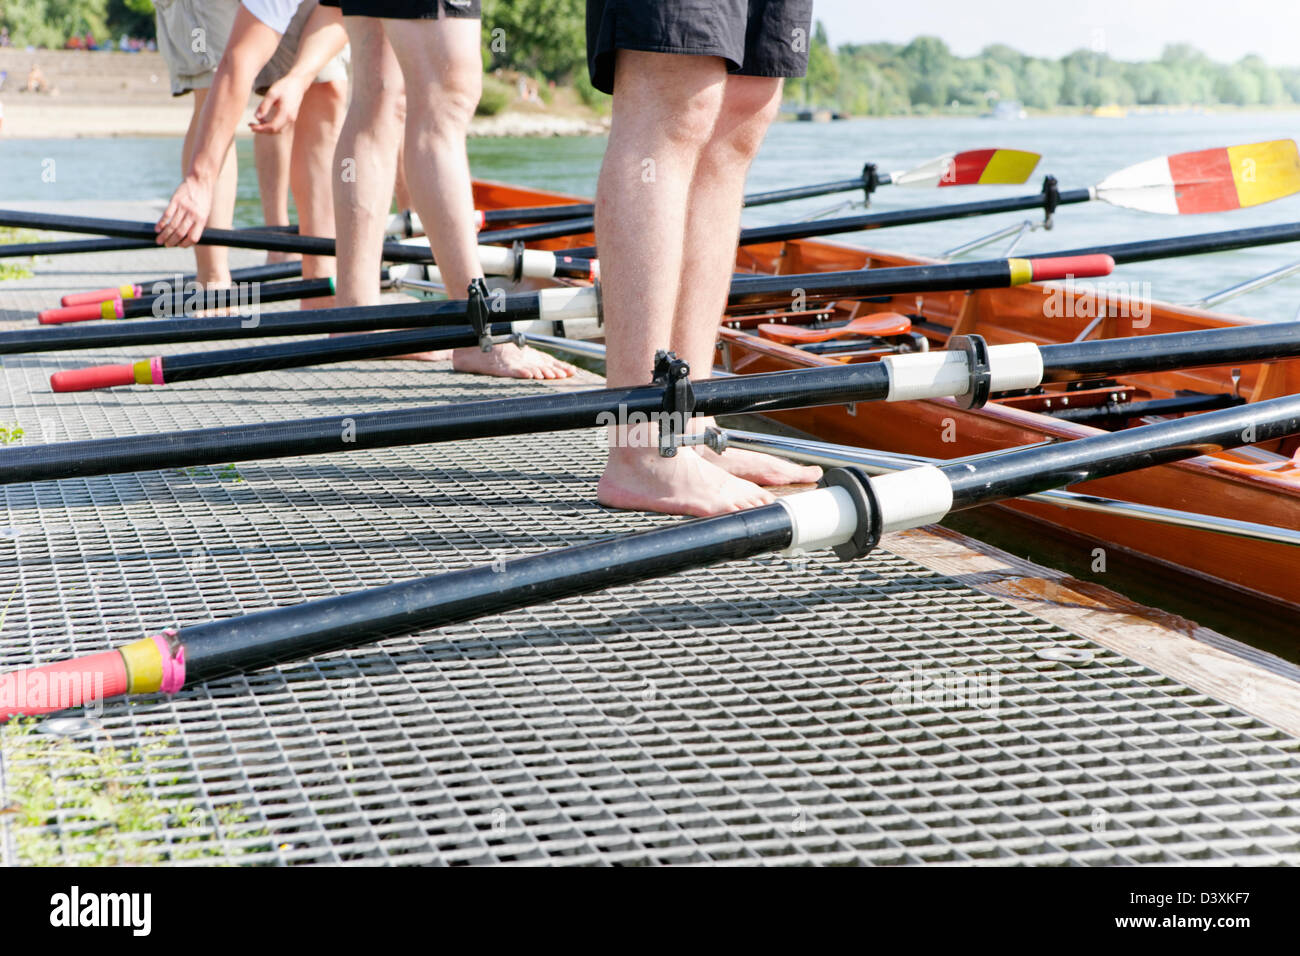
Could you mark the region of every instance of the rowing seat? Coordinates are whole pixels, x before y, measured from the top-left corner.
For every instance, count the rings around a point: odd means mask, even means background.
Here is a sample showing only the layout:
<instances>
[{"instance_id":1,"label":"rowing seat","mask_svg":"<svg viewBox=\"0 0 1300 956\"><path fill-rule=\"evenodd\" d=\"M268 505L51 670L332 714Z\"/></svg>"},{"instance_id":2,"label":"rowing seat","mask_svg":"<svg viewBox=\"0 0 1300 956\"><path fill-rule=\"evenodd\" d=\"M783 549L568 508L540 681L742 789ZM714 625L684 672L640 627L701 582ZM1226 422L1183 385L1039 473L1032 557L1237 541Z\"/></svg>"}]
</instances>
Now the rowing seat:
<instances>
[{"instance_id":1,"label":"rowing seat","mask_svg":"<svg viewBox=\"0 0 1300 956\"><path fill-rule=\"evenodd\" d=\"M911 321L907 316L893 312L880 312L860 316L846 323L832 327L817 329L785 324L765 323L758 326L759 335L783 344L795 345L824 342L836 338L865 337L893 337L907 334L911 329Z\"/></svg>"}]
</instances>

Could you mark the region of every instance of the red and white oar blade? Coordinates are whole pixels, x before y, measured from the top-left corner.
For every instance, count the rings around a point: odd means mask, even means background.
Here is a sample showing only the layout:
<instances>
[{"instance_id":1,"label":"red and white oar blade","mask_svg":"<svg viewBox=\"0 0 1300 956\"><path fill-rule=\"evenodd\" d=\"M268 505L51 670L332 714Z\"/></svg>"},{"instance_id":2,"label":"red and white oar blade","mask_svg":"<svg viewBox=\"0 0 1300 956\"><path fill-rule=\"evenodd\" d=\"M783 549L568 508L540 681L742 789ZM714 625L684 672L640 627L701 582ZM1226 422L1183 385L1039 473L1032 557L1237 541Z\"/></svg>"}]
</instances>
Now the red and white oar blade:
<instances>
[{"instance_id":1,"label":"red and white oar blade","mask_svg":"<svg viewBox=\"0 0 1300 956\"><path fill-rule=\"evenodd\" d=\"M1093 189L1095 197L1117 206L1162 214L1188 214L1222 212L1262 204L1300 192L1300 157L1295 140L1279 140L1176 154L1139 163L1110 175Z\"/></svg>"},{"instance_id":2,"label":"red and white oar blade","mask_svg":"<svg viewBox=\"0 0 1300 956\"><path fill-rule=\"evenodd\" d=\"M901 186L928 187L1003 184L1023 184L1031 176L1041 157L1038 153L1009 149L981 149L940 156L908 171L891 174L891 182Z\"/></svg>"}]
</instances>

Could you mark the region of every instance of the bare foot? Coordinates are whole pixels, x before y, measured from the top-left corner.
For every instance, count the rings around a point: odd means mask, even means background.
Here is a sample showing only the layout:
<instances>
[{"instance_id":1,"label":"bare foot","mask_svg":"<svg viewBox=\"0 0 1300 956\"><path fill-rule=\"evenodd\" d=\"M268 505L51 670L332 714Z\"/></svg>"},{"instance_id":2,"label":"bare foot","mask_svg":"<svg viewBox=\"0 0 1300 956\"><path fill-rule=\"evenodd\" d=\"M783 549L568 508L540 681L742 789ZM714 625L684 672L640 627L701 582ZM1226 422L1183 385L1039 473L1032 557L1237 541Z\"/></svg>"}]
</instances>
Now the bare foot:
<instances>
[{"instance_id":1,"label":"bare foot","mask_svg":"<svg viewBox=\"0 0 1300 956\"><path fill-rule=\"evenodd\" d=\"M450 353L455 371L501 377L530 379L560 379L572 376L577 371L574 367L546 353L530 348L522 348L510 343L494 346L488 353L476 348L459 348Z\"/></svg>"},{"instance_id":2,"label":"bare foot","mask_svg":"<svg viewBox=\"0 0 1300 956\"><path fill-rule=\"evenodd\" d=\"M801 465L769 454L733 449L728 449L721 455L706 446L695 446L703 460L735 476L763 486L778 486L816 483L823 475L821 467ZM712 418L692 419L691 430L698 432L715 424Z\"/></svg>"},{"instance_id":3,"label":"bare foot","mask_svg":"<svg viewBox=\"0 0 1300 956\"><path fill-rule=\"evenodd\" d=\"M266 264L276 264L301 261L301 254L292 252L271 250L266 253Z\"/></svg>"},{"instance_id":4,"label":"bare foot","mask_svg":"<svg viewBox=\"0 0 1300 956\"><path fill-rule=\"evenodd\" d=\"M611 446L609 461L597 487L597 500L603 505L620 508L704 517L733 512L770 503L775 500L772 495L750 482L732 475L705 461L690 448L681 448L673 458L660 457L657 446L632 448Z\"/></svg>"}]
</instances>

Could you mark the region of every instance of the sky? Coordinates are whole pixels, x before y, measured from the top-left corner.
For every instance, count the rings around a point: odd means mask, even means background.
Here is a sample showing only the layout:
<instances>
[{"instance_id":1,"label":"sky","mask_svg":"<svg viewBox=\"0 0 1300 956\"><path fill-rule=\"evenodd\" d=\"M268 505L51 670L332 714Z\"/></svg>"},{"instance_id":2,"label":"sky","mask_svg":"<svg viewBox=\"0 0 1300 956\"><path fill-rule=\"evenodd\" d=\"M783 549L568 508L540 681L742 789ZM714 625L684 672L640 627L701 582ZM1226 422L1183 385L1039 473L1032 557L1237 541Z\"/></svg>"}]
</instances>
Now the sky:
<instances>
[{"instance_id":1,"label":"sky","mask_svg":"<svg viewBox=\"0 0 1300 956\"><path fill-rule=\"evenodd\" d=\"M919 34L939 35L957 55L969 56L994 43L1004 43L1027 54L1057 58L1079 48L1102 49L1118 61L1156 59L1168 43L1190 43L1217 61L1231 62L1256 52L1273 66L1300 66L1300 0L1105 0L908 0L899 4L871 0L814 0L814 17L825 23L833 46L848 42L907 42Z\"/></svg>"}]
</instances>

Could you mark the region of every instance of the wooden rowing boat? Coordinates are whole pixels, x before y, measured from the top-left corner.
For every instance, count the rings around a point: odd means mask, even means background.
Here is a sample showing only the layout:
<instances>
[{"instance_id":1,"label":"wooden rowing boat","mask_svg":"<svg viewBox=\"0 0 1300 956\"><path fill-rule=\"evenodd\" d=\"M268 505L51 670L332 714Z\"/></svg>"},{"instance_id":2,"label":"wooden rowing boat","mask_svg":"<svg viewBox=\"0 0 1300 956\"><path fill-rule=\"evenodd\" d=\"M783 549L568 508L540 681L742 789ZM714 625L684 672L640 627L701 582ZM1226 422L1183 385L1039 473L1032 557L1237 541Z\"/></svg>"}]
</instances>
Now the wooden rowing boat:
<instances>
[{"instance_id":1,"label":"wooden rowing boat","mask_svg":"<svg viewBox=\"0 0 1300 956\"><path fill-rule=\"evenodd\" d=\"M1121 377L1079 387L1050 385L1031 394L1002 397L979 410L965 410L950 398L857 407L838 405L773 413L773 419L825 441L945 459L984 453L1012 446L1076 439L1100 433L1098 428L1055 417L1061 410L1199 396L1236 396L1251 403L1300 392L1300 359L1241 366L1235 382L1233 369L1217 368ZM1254 323L1249 318L1154 302L1138 303L1117 295L1095 296L1088 290L1026 285L1014 288L897 296L865 303L842 303L832 311L837 320L883 311L907 314L932 347L942 349L949 335L977 333L993 344L1029 341L1037 344L1227 327ZM1081 537L1093 546L1118 549L1261 600L1300 608L1300 578L1295 551L1286 545L1226 536L1190 528L1156 527L1138 520L1020 500L1000 505L1043 524ZM1079 485L1074 489L1118 499L1300 530L1300 443L1294 438L1201 457ZM804 239L742 247L737 260L738 272L778 274L916 265L937 261L824 240ZM872 357L816 354L765 338L746 321L723 328L720 338L720 366L740 374L830 365ZM476 206L484 210L589 200L491 182L475 183ZM551 249L594 244L593 235L539 241L535 247ZM1044 296L1055 295L1055 309L1044 309ZM1112 426L1142 423L1136 418L1111 422Z\"/></svg>"}]
</instances>

